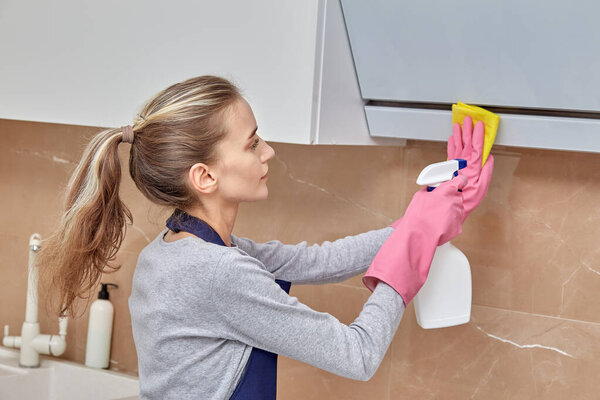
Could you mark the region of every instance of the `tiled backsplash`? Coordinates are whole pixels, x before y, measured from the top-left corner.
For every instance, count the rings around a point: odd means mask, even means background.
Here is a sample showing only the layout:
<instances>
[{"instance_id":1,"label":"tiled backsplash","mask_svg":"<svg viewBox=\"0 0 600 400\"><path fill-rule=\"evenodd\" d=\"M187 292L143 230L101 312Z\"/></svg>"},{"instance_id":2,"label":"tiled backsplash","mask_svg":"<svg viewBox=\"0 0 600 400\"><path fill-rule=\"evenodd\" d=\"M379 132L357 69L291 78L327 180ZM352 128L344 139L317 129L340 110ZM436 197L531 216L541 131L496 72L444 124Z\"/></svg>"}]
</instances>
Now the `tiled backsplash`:
<instances>
[{"instance_id":1,"label":"tiled backsplash","mask_svg":"<svg viewBox=\"0 0 600 400\"><path fill-rule=\"evenodd\" d=\"M396 335L376 375L368 382L352 381L284 357L279 360L278 399L532 399L595 398L600 390L600 248L600 154L591 154L494 147L495 171L488 195L479 208L469 216L461 235L452 242L466 254L471 264L473 280L473 306L471 322L462 326L426 331L417 326L412 305L408 307ZM401 216L416 189L415 178L425 165L446 159L444 143L411 142L405 147L345 146L310 146L270 143L277 153L269 166L269 200L241 205L234 233L258 241L277 239L290 244L301 242L318 243L386 226ZM60 215L64 188L95 128L8 120L0 120L2 198L0 268L0 324L10 324L12 334L19 333L25 312L27 274L28 238L35 231L46 237L56 226ZM127 171L129 145L120 146L123 169L122 199L132 212L134 218L115 263L122 264L121 270L102 279L120 285L110 293L115 312L111 368L134 374L138 371L127 302L138 252L163 229L169 211L149 203L135 187ZM353 323L370 293L356 276L342 283L329 285L293 286L290 294L314 309L332 314L345 324ZM69 321L67 350L62 358L84 363L87 332L87 311L81 318ZM56 320L45 315L40 307L41 332L56 333L58 328Z\"/></svg>"}]
</instances>

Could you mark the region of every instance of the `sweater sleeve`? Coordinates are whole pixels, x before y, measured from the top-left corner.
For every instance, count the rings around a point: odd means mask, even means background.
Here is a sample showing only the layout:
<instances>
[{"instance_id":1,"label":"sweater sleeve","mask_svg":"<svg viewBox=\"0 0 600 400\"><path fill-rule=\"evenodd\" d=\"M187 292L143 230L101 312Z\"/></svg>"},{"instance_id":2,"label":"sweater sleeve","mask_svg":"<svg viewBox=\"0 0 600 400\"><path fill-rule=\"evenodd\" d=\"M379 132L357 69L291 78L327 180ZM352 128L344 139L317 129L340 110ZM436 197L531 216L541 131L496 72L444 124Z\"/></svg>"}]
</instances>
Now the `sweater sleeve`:
<instances>
[{"instance_id":1,"label":"sweater sleeve","mask_svg":"<svg viewBox=\"0 0 600 400\"><path fill-rule=\"evenodd\" d=\"M404 311L403 301L396 291L381 281L365 304L359 316L348 327L332 315L311 309L296 298L285 293L274 280L274 276L262 267L260 261L239 252L230 252L223 257L213 270L210 296L214 309L218 316L212 328L219 337L242 342L255 347L301 361L338 375L356 380L367 381L374 375L382 360L397 329Z\"/></svg>"},{"instance_id":2,"label":"sweater sleeve","mask_svg":"<svg viewBox=\"0 0 600 400\"><path fill-rule=\"evenodd\" d=\"M393 227L386 227L352 236L348 236L331 242L327 241L309 246L306 241L293 245L284 244L279 241L274 240L264 243L256 243L250 239L232 236L234 243L242 250L252 257L261 261L269 272L277 278L297 284L319 284L340 282L366 271L380 248L393 231Z\"/></svg>"}]
</instances>

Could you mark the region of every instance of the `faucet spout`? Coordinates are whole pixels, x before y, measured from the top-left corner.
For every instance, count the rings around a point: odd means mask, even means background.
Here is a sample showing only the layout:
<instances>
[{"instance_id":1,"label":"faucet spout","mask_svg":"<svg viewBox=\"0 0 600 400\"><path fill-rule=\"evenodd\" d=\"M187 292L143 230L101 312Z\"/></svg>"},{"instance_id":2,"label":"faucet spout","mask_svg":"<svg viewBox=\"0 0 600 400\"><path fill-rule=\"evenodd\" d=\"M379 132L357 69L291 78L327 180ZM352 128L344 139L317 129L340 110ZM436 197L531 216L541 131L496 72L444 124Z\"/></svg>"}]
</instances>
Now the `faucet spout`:
<instances>
[{"instance_id":1,"label":"faucet spout","mask_svg":"<svg viewBox=\"0 0 600 400\"><path fill-rule=\"evenodd\" d=\"M38 315L38 270L35 264L36 255L39 250L41 250L42 241L41 234L35 233L30 237L29 246L28 282L27 291L26 316L24 321L32 323L37 323Z\"/></svg>"}]
</instances>

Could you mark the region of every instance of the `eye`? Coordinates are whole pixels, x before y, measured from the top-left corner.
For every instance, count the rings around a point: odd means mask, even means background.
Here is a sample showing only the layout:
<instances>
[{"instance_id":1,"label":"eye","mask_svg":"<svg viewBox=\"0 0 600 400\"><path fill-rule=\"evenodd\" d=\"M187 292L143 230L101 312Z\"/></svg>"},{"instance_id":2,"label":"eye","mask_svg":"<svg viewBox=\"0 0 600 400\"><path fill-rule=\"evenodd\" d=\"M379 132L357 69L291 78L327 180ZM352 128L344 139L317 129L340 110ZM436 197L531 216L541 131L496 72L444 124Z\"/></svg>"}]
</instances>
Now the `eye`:
<instances>
[{"instance_id":1,"label":"eye","mask_svg":"<svg viewBox=\"0 0 600 400\"><path fill-rule=\"evenodd\" d=\"M253 150L256 149L257 145L258 147L259 142L259 138L256 138L254 142L253 143L250 148Z\"/></svg>"}]
</instances>

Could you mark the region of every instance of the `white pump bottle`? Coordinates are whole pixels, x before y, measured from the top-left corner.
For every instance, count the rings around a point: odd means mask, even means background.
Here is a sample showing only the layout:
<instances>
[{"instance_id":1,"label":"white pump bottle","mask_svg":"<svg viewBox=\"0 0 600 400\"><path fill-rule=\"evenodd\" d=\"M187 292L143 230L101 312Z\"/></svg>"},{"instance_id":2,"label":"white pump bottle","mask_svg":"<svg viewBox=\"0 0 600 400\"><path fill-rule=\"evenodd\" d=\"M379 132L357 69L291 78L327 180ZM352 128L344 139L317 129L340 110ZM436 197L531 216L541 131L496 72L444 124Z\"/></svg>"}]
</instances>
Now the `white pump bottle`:
<instances>
[{"instance_id":1,"label":"white pump bottle","mask_svg":"<svg viewBox=\"0 0 600 400\"><path fill-rule=\"evenodd\" d=\"M470 319L472 294L471 273L469 261L463 253L449 242L436 248L427 280L414 299L414 304L417 322L423 329L443 328L467 323ZM467 166L466 160L456 159L429 165L422 171L417 180L417 184L428 186L429 192L442 183L451 179L458 174L458 170Z\"/></svg>"},{"instance_id":2,"label":"white pump bottle","mask_svg":"<svg viewBox=\"0 0 600 400\"><path fill-rule=\"evenodd\" d=\"M111 283L102 283L102 288L98 295L98 299L93 302L90 309L88 331L86 347L86 352L85 365L94 368L108 368L110 359L111 338L114 312L114 308L112 304L109 300L109 294L107 290L107 286L119 287L115 284Z\"/></svg>"}]
</instances>

